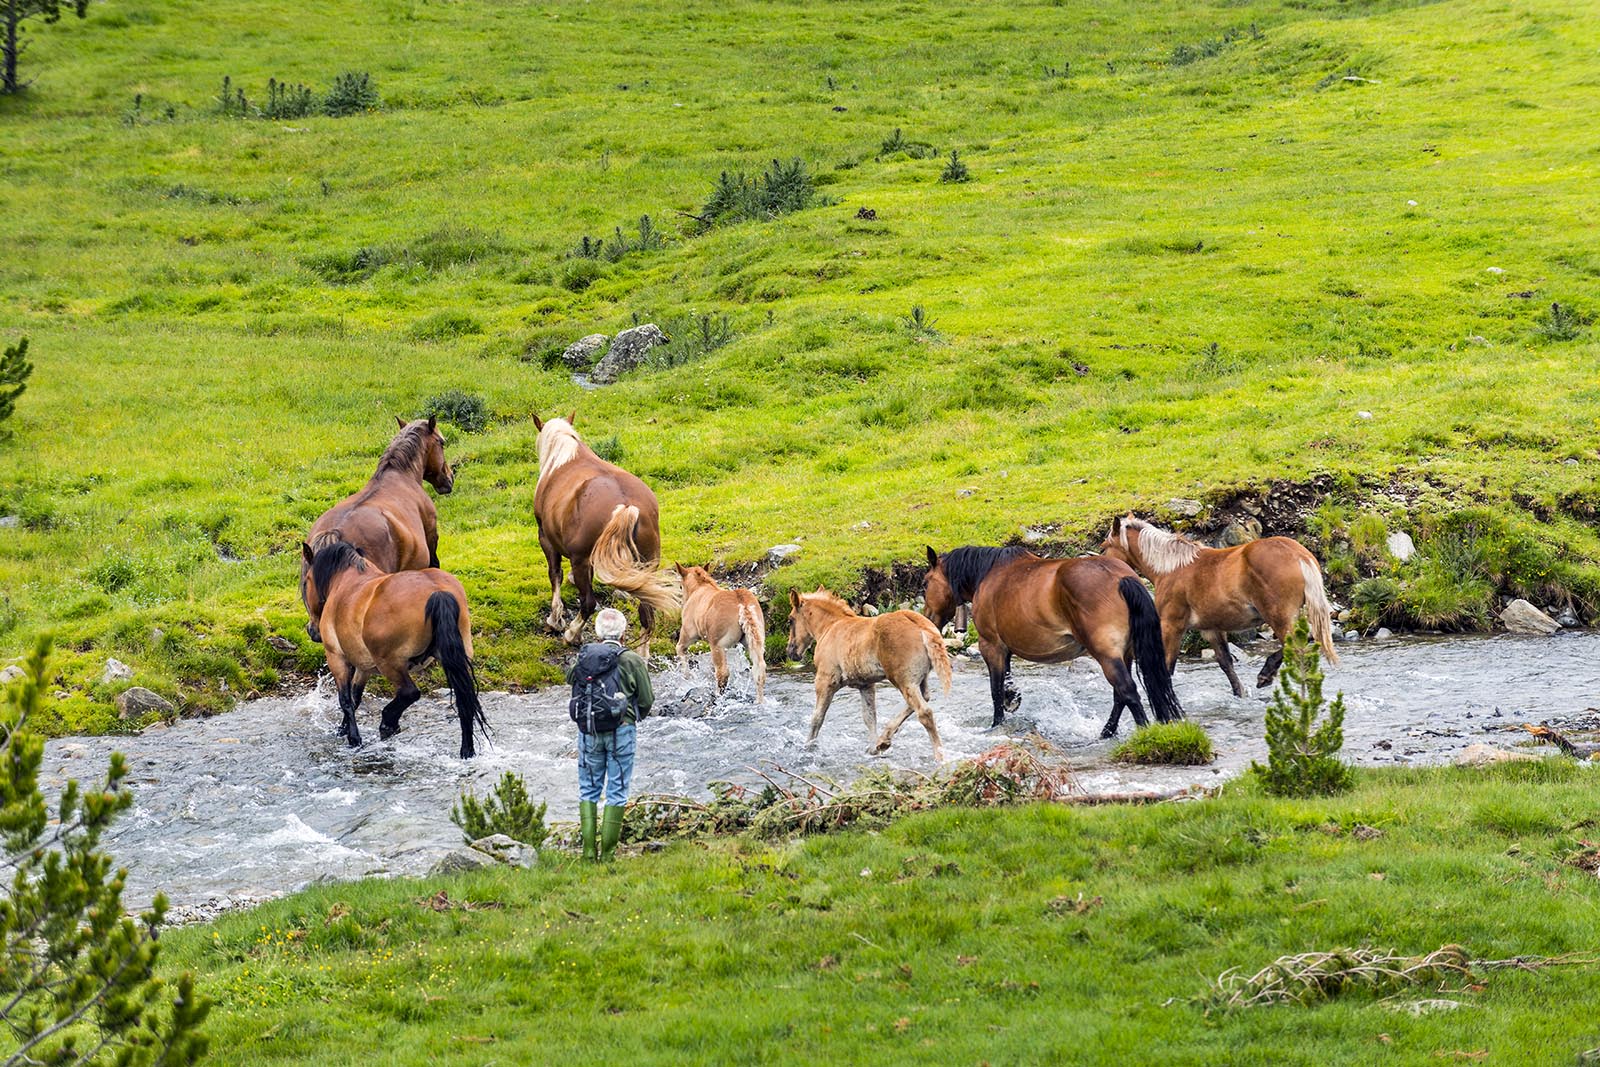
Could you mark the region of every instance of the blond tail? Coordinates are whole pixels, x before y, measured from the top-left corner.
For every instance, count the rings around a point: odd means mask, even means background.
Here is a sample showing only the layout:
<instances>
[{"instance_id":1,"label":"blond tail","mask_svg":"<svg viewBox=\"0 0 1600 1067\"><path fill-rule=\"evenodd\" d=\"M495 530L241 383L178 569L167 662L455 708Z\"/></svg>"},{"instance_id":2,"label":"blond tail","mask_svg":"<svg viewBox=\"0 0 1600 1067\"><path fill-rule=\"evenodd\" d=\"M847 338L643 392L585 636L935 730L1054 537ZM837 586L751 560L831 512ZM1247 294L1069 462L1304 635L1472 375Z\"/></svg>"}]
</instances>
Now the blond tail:
<instances>
[{"instance_id":1,"label":"blond tail","mask_svg":"<svg viewBox=\"0 0 1600 1067\"><path fill-rule=\"evenodd\" d=\"M681 610L681 585L676 574L658 569L656 561L639 561L634 535L639 517L638 506L618 504L598 537L588 559L596 577L605 584L633 595L643 602L661 611L676 613Z\"/></svg>"},{"instance_id":2,"label":"blond tail","mask_svg":"<svg viewBox=\"0 0 1600 1067\"><path fill-rule=\"evenodd\" d=\"M927 623L922 634L924 646L933 668L937 671L943 687L943 691L948 694L951 690L953 682L952 666L950 658L942 638L932 627L932 623Z\"/></svg>"},{"instance_id":3,"label":"blond tail","mask_svg":"<svg viewBox=\"0 0 1600 1067\"><path fill-rule=\"evenodd\" d=\"M764 691L766 676L765 653L765 627L759 603L754 601L753 596L750 600L742 601L739 608L740 623L756 689L756 700L759 705L764 702Z\"/></svg>"},{"instance_id":4,"label":"blond tail","mask_svg":"<svg viewBox=\"0 0 1600 1067\"><path fill-rule=\"evenodd\" d=\"M1336 665L1340 662L1333 643L1330 618L1331 613L1319 567L1312 560L1302 560L1300 564L1304 580L1305 606L1311 633L1329 663Z\"/></svg>"}]
</instances>

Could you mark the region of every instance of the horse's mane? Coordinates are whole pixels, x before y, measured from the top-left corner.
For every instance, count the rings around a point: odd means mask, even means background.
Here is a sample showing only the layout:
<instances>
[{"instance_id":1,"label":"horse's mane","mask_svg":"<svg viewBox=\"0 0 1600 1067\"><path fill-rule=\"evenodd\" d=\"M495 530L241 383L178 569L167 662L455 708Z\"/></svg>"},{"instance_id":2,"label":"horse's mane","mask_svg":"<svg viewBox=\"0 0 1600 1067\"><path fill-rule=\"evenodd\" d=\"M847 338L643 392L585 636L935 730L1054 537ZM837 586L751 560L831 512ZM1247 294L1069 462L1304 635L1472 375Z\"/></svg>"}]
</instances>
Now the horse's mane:
<instances>
[{"instance_id":1,"label":"horse's mane","mask_svg":"<svg viewBox=\"0 0 1600 1067\"><path fill-rule=\"evenodd\" d=\"M576 431L566 419L554 418L545 423L537 438L537 447L540 479L569 462L575 457L583 442Z\"/></svg>"},{"instance_id":2,"label":"horse's mane","mask_svg":"<svg viewBox=\"0 0 1600 1067\"><path fill-rule=\"evenodd\" d=\"M1129 548L1129 529L1140 530L1139 551L1144 562L1154 574L1164 574L1191 564L1205 546L1182 535L1156 527L1140 519L1128 518L1123 520L1120 538L1123 548Z\"/></svg>"},{"instance_id":3,"label":"horse's mane","mask_svg":"<svg viewBox=\"0 0 1600 1067\"><path fill-rule=\"evenodd\" d=\"M315 552L311 568L311 576L317 590L326 598L330 581L338 574L352 567L363 573L366 569L366 561L360 550L353 544L340 540L336 540Z\"/></svg>"},{"instance_id":4,"label":"horse's mane","mask_svg":"<svg viewBox=\"0 0 1600 1067\"><path fill-rule=\"evenodd\" d=\"M379 460L377 473L393 470L408 472L416 470L421 461L425 444L424 435L427 431L426 422L417 420L400 429Z\"/></svg>"},{"instance_id":5,"label":"horse's mane","mask_svg":"<svg viewBox=\"0 0 1600 1067\"><path fill-rule=\"evenodd\" d=\"M958 603L970 601L980 584L995 565L1028 553L1028 549L1019 545L1002 547L966 546L955 548L940 558L939 563L943 568L945 577Z\"/></svg>"},{"instance_id":6,"label":"horse's mane","mask_svg":"<svg viewBox=\"0 0 1600 1067\"><path fill-rule=\"evenodd\" d=\"M817 604L841 610L847 614L856 614L847 602L830 591L820 589L815 591L800 594L802 602Z\"/></svg>"}]
</instances>

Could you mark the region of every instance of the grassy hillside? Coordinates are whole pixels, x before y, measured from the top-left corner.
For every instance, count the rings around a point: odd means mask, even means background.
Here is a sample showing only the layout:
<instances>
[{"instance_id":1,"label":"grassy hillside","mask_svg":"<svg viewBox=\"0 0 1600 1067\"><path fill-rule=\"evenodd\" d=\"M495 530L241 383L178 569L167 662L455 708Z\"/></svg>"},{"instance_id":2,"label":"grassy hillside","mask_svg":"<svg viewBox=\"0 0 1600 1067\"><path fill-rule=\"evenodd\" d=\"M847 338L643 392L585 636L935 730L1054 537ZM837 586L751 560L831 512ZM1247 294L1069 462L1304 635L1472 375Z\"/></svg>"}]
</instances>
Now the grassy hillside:
<instances>
[{"instance_id":1,"label":"grassy hillside","mask_svg":"<svg viewBox=\"0 0 1600 1067\"><path fill-rule=\"evenodd\" d=\"M209 1024L216 1064L767 1063L1191 1063L1270 1064L1492 1062L1566 1063L1600 1042L1592 1008L1600 983L1595 966L1494 972L1377 995L1359 990L1322 1005L1206 1011L1207 982L1231 966L1252 973L1280 955L1363 945L1418 954L1456 943L1477 959L1561 954L1591 946L1600 911L1600 881L1573 861L1593 827L1593 775L1562 761L1493 769L1364 774L1358 792L1338 801L1278 802L1251 795L1243 784L1220 800L1138 809L944 809L900 821L883 830L773 845L746 838L677 846L599 870L550 854L537 871L325 887L163 938L166 966L196 971L199 988L219 1001ZM1433 997L1461 1007L1414 1016L1406 1005Z\"/></svg>"},{"instance_id":2,"label":"grassy hillside","mask_svg":"<svg viewBox=\"0 0 1600 1067\"><path fill-rule=\"evenodd\" d=\"M1600 554L1593 526L1597 341L1539 332L1550 302L1596 310L1594 52L1600 12L1551 0L1373 4L1327 0L971 6L948 3L387 3L277 12L252 3L104 0L86 21L39 28L28 56L34 89L0 105L8 145L1 161L0 337L32 336L37 372L0 454L0 563L0 655L48 627L64 638L59 728L108 727L107 653L134 664L140 681L203 708L271 683L284 666L316 664L314 646L283 657L264 642L274 631L302 643L292 551L313 517L368 476L398 414L454 387L483 396L495 419L483 433L452 433L458 491L441 503L442 557L472 595L485 677L495 686L551 679L539 619L550 596L532 525L534 412L571 409L661 493L669 559L747 561L778 541L805 546L774 584L840 582L934 544L1003 539L1034 523L1082 536L1116 511L1327 471L1354 506L1390 514L1479 503L1541 550L1518 565L1523 585ZM735 340L699 359L585 393L547 358L581 334L726 314ZM826 202L783 218L698 232L693 220L721 170L758 171L774 158L804 160ZM262 102L269 77L323 87L349 69L372 72L384 109L347 118L245 119L217 113L222 78ZM631 230L646 213L669 239L582 277L567 256L581 239ZM894 129L969 162L971 182L940 183L943 160L879 150ZM915 306L933 319L932 332L905 325Z\"/></svg>"}]
</instances>

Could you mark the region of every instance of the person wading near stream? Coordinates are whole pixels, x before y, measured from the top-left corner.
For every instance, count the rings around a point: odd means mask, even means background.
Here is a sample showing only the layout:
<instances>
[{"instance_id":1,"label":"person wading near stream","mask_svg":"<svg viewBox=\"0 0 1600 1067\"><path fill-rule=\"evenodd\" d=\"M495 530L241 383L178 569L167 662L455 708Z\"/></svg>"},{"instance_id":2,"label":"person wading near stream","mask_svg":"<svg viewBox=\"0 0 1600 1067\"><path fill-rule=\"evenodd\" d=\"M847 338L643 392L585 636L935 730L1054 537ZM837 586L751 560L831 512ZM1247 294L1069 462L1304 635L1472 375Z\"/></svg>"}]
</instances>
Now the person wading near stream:
<instances>
[{"instance_id":1,"label":"person wading near stream","mask_svg":"<svg viewBox=\"0 0 1600 1067\"><path fill-rule=\"evenodd\" d=\"M621 833L624 806L628 798L634 764L637 721L647 715L653 703L653 693L646 664L638 654L620 645L627 621L621 612L607 607L594 617L598 641L584 645L566 677L571 686L570 715L580 729L579 748L580 827L583 859L612 859ZM597 807L604 793L604 813L597 819ZM599 849L595 844L599 821Z\"/></svg>"}]
</instances>

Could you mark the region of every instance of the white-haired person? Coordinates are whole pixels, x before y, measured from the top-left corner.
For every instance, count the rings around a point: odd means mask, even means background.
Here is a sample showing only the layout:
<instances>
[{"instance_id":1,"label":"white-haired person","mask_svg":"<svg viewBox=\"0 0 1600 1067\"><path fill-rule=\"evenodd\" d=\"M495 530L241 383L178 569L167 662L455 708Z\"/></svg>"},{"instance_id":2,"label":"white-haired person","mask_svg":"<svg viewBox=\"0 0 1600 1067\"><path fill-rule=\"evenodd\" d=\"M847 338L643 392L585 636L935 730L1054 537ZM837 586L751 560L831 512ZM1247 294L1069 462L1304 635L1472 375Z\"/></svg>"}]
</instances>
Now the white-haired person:
<instances>
[{"instance_id":1,"label":"white-haired person","mask_svg":"<svg viewBox=\"0 0 1600 1067\"><path fill-rule=\"evenodd\" d=\"M635 755L637 721L647 715L653 703L653 692L645 660L620 644L628 623L622 612L606 607L595 616L596 642L584 645L566 676L573 690L568 711L579 727L579 805L582 851L584 860L612 859L621 833L623 810L629 795ZM597 809L603 794L605 806L597 820Z\"/></svg>"}]
</instances>

